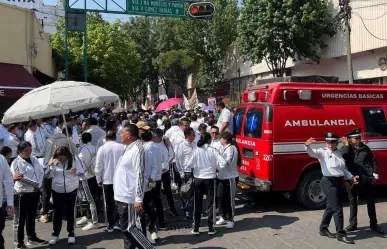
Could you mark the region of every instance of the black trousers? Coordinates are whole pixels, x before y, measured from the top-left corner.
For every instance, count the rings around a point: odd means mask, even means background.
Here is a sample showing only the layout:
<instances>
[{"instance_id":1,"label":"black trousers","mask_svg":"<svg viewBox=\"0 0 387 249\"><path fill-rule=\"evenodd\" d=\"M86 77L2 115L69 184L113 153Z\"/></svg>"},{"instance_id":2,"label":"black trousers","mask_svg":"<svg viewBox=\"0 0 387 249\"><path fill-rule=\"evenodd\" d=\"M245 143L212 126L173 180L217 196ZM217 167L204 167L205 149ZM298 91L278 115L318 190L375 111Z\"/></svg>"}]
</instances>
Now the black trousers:
<instances>
[{"instance_id":1,"label":"black trousers","mask_svg":"<svg viewBox=\"0 0 387 249\"><path fill-rule=\"evenodd\" d=\"M41 200L42 204L42 215L47 215L49 210L50 201L52 188L52 178L48 178L44 177L43 179L42 190L42 196Z\"/></svg>"},{"instance_id":2,"label":"black trousers","mask_svg":"<svg viewBox=\"0 0 387 249\"><path fill-rule=\"evenodd\" d=\"M346 183L350 207L350 214L349 221L350 225L357 226L358 201L357 201L359 194L365 196L367 204L368 215L370 220L370 226L374 228L377 224L376 210L375 205L374 186L371 180L367 179L368 180L361 180L359 185L353 185Z\"/></svg>"},{"instance_id":3,"label":"black trousers","mask_svg":"<svg viewBox=\"0 0 387 249\"><path fill-rule=\"evenodd\" d=\"M238 182L239 178L240 177L237 177L232 179L218 180L217 194L217 198L219 207L219 211L223 219L226 220L233 221L235 214L235 200L236 186Z\"/></svg>"},{"instance_id":4,"label":"black trousers","mask_svg":"<svg viewBox=\"0 0 387 249\"><path fill-rule=\"evenodd\" d=\"M0 249L5 249L4 239L3 234L2 234L5 227L6 213L6 208L2 207L0 209Z\"/></svg>"},{"instance_id":5,"label":"black trousers","mask_svg":"<svg viewBox=\"0 0 387 249\"><path fill-rule=\"evenodd\" d=\"M24 226L26 226L26 230L28 238L36 238L35 225L35 219L38 205L40 197L40 192L32 192L28 193L22 193L15 195L14 203L15 211L13 224L14 238L14 243L24 243Z\"/></svg>"},{"instance_id":6,"label":"black trousers","mask_svg":"<svg viewBox=\"0 0 387 249\"><path fill-rule=\"evenodd\" d=\"M165 226L165 224L164 209L161 197L161 179L160 181L156 181L156 187L151 190L152 191L154 208L155 208L155 213L159 223L160 228Z\"/></svg>"},{"instance_id":7,"label":"black trousers","mask_svg":"<svg viewBox=\"0 0 387 249\"><path fill-rule=\"evenodd\" d=\"M143 207L144 211L148 218L147 222L148 224L149 231L150 233L157 232L156 227L156 218L155 207L153 199L155 198L152 190L148 190L150 191L145 192L143 200ZM146 235L146 229L143 229L144 235Z\"/></svg>"},{"instance_id":8,"label":"black trousers","mask_svg":"<svg viewBox=\"0 0 387 249\"><path fill-rule=\"evenodd\" d=\"M162 173L162 175L161 180L163 188L163 192L165 195L167 199L168 205L170 209L170 211L176 211L174 200L171 188L171 175L170 171L169 171Z\"/></svg>"},{"instance_id":9,"label":"black trousers","mask_svg":"<svg viewBox=\"0 0 387 249\"><path fill-rule=\"evenodd\" d=\"M116 203L119 215L120 222L121 226L124 236L124 249L133 249L137 248L142 249L153 249L155 248L151 243L146 237L146 223L144 215L138 216L134 207L134 204L130 204L124 203L117 201Z\"/></svg>"},{"instance_id":10,"label":"black trousers","mask_svg":"<svg viewBox=\"0 0 387 249\"><path fill-rule=\"evenodd\" d=\"M323 191L326 196L327 200L326 207L322 220L320 227L320 231L328 229L331 220L333 215L336 228L337 236L343 236L346 234L344 228L343 208L341 202L341 188L343 184L343 177L330 177L322 176L322 187Z\"/></svg>"},{"instance_id":11,"label":"black trousers","mask_svg":"<svg viewBox=\"0 0 387 249\"><path fill-rule=\"evenodd\" d=\"M209 229L213 229L214 225L215 207L215 203L216 179L206 179L194 178L194 228L200 228L200 223L202 210L203 197L205 193L207 197L207 201L208 225Z\"/></svg>"},{"instance_id":12,"label":"black trousers","mask_svg":"<svg viewBox=\"0 0 387 249\"><path fill-rule=\"evenodd\" d=\"M59 236L62 226L62 221L64 210L66 209L67 230L69 238L75 236L74 232L75 228L75 212L77 193L78 189L77 189L69 193L58 193L52 190L53 202L54 206L53 225L53 231L52 236Z\"/></svg>"},{"instance_id":13,"label":"black trousers","mask_svg":"<svg viewBox=\"0 0 387 249\"><path fill-rule=\"evenodd\" d=\"M114 200L114 191L113 184L105 184L107 185L103 185L104 197L105 204L106 208L106 215L108 227L111 228L118 223L118 219L119 219L118 215L118 211Z\"/></svg>"},{"instance_id":14,"label":"black trousers","mask_svg":"<svg viewBox=\"0 0 387 249\"><path fill-rule=\"evenodd\" d=\"M183 208L184 212L189 213L189 215L192 215L193 211L193 196L192 196L188 199L183 199L182 197ZM193 178L193 173L191 172L184 172L184 178L182 179L182 183L186 183L191 179Z\"/></svg>"},{"instance_id":15,"label":"black trousers","mask_svg":"<svg viewBox=\"0 0 387 249\"><path fill-rule=\"evenodd\" d=\"M98 216L98 210L99 205L97 205L98 201L99 193L99 187L97 182L96 177L91 177L93 178L87 179L87 183L90 191L91 196L94 200L95 208ZM88 219L92 219L93 214L92 216L93 211L90 209L90 205L89 207L86 211L86 216Z\"/></svg>"}]
</instances>

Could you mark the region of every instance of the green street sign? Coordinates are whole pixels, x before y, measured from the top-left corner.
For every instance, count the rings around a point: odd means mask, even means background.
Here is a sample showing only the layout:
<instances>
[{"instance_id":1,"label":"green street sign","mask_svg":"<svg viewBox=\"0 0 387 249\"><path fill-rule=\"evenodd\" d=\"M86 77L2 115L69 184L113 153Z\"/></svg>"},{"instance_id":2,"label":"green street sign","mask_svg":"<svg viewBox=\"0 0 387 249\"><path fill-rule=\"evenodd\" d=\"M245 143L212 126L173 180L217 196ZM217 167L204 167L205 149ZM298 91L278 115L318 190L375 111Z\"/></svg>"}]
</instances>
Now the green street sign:
<instances>
[{"instance_id":1,"label":"green street sign","mask_svg":"<svg viewBox=\"0 0 387 249\"><path fill-rule=\"evenodd\" d=\"M147 15L162 16L181 17L185 17L185 3L183 2L168 1L150 0L127 0L127 12L132 13L138 15Z\"/></svg>"}]
</instances>

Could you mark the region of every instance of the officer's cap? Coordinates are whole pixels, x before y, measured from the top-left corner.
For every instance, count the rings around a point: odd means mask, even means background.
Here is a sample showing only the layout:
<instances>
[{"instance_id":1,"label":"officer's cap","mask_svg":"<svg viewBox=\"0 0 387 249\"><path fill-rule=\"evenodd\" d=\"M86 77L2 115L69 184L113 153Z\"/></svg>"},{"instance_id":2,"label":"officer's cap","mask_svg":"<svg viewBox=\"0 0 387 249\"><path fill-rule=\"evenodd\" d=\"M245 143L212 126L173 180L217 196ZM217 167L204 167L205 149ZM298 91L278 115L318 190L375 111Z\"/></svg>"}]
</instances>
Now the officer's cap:
<instances>
[{"instance_id":1,"label":"officer's cap","mask_svg":"<svg viewBox=\"0 0 387 249\"><path fill-rule=\"evenodd\" d=\"M348 133L348 137L354 138L361 137L361 129L359 128L357 128Z\"/></svg>"},{"instance_id":2,"label":"officer's cap","mask_svg":"<svg viewBox=\"0 0 387 249\"><path fill-rule=\"evenodd\" d=\"M339 139L339 138L335 133L331 132L328 132L324 134L325 140L328 141L338 141Z\"/></svg>"}]
</instances>

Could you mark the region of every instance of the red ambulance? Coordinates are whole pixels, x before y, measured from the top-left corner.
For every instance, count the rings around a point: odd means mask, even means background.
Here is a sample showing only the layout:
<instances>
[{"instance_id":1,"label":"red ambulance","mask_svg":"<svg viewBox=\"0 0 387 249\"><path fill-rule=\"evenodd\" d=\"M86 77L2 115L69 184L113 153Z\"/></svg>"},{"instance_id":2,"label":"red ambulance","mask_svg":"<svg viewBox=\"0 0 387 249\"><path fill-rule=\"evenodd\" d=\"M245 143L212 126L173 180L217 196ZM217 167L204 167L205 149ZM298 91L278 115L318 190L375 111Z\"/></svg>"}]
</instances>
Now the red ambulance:
<instances>
[{"instance_id":1,"label":"red ambulance","mask_svg":"<svg viewBox=\"0 0 387 249\"><path fill-rule=\"evenodd\" d=\"M361 127L363 134L363 140L372 150L378 161L380 179L375 183L380 184L387 184L387 86L381 85L313 83L272 83L264 85L258 85L243 91L241 105L236 108L234 115L234 131L240 156L240 164L238 168L240 179L239 187L243 189L252 189L265 192L274 191L294 192L300 203L309 209L318 209L324 206L326 198L320 184L322 175L318 161L308 156L304 148L304 142L311 137L316 138L317 142L313 147L315 148L324 147L324 133L330 131L342 136L355 128Z\"/></svg>"}]
</instances>

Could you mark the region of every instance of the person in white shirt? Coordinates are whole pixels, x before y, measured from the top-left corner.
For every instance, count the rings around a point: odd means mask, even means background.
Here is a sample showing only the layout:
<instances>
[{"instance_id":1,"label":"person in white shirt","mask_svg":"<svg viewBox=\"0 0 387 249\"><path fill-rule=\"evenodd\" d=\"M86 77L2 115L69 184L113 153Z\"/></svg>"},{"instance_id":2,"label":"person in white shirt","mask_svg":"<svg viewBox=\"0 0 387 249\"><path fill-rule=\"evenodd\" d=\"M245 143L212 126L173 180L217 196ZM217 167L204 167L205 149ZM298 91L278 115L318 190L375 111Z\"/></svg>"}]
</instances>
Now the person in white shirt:
<instances>
[{"instance_id":1,"label":"person in white shirt","mask_svg":"<svg viewBox=\"0 0 387 249\"><path fill-rule=\"evenodd\" d=\"M87 125L89 128L85 131L92 135L92 139L91 143L93 146L97 146L98 141L106 136L106 132L98 126L98 121L94 118L89 118L87 121Z\"/></svg>"},{"instance_id":2,"label":"person in white shirt","mask_svg":"<svg viewBox=\"0 0 387 249\"><path fill-rule=\"evenodd\" d=\"M358 182L358 176L354 176L347 170L344 158L343 158L341 153L337 148L339 137L335 134L331 132L328 132L324 135L326 143L326 147L324 148L314 149L310 146L317 141L313 138L308 139L305 143L305 149L308 155L319 160L323 176L321 182L321 186L327 200L326 208L320 226L320 235L332 238L337 238L338 241L348 244L354 244L354 242L346 236L346 232L344 228L343 208L341 204L340 194L344 180L344 177L350 180L356 185ZM333 215L334 218L337 235L330 234L328 228Z\"/></svg>"},{"instance_id":3,"label":"person in white shirt","mask_svg":"<svg viewBox=\"0 0 387 249\"><path fill-rule=\"evenodd\" d=\"M191 119L190 127L193 128L197 133L198 129L198 128L200 124L197 120L197 116L196 114L192 114L190 119Z\"/></svg>"},{"instance_id":4,"label":"person in white shirt","mask_svg":"<svg viewBox=\"0 0 387 249\"><path fill-rule=\"evenodd\" d=\"M53 135L55 130L53 126L52 125L53 118L44 118L43 121L42 127L43 127L48 135L51 136Z\"/></svg>"},{"instance_id":5,"label":"person in white shirt","mask_svg":"<svg viewBox=\"0 0 387 249\"><path fill-rule=\"evenodd\" d=\"M106 131L109 132L117 133L118 128L117 123L116 121L112 120L108 120L106 123ZM106 142L105 138L106 134L105 136L99 138L99 139L96 146L97 152L101 146Z\"/></svg>"},{"instance_id":6,"label":"person in white shirt","mask_svg":"<svg viewBox=\"0 0 387 249\"><path fill-rule=\"evenodd\" d=\"M28 124L28 129L24 136L24 141L25 141L29 142L32 146L32 153L31 155L38 158L42 157L42 153L43 153L46 140L45 132L44 134L39 128L36 122L32 120Z\"/></svg>"},{"instance_id":7,"label":"person in white shirt","mask_svg":"<svg viewBox=\"0 0 387 249\"><path fill-rule=\"evenodd\" d=\"M159 152L154 148L152 140L152 134L149 127L142 121L140 121L136 124L140 131L140 136L143 142L143 147L145 156L144 159L145 163L144 178L146 183L145 186L145 192L143 202L144 211L148 217L148 228L151 235L152 240L157 241L159 240L159 238L156 227L156 216L154 208L155 202L155 194L153 190L156 186L156 180L159 170L161 174L161 166L160 162L156 162L159 156L155 155ZM161 218L164 219L164 217Z\"/></svg>"},{"instance_id":8,"label":"person in white shirt","mask_svg":"<svg viewBox=\"0 0 387 249\"><path fill-rule=\"evenodd\" d=\"M51 136L44 126L43 123L43 119L37 119L36 122L37 126L37 130L36 132L38 133L38 137L42 137L43 141L43 145L42 147L44 148L46 140Z\"/></svg>"},{"instance_id":9,"label":"person in white shirt","mask_svg":"<svg viewBox=\"0 0 387 249\"><path fill-rule=\"evenodd\" d=\"M171 141L171 138L174 133L180 130L179 124L179 120L177 119L172 119L171 124L172 125L166 132L164 136L164 138L169 139L167 140Z\"/></svg>"},{"instance_id":10,"label":"person in white shirt","mask_svg":"<svg viewBox=\"0 0 387 249\"><path fill-rule=\"evenodd\" d=\"M216 185L216 170L224 168L227 164L226 160L219 154L218 150L210 146L211 140L211 135L208 133L203 133L200 137L195 150L193 154L187 163L193 169L194 179L194 229L190 232L194 235L200 235L199 231L202 209L203 196L206 194L208 206L207 205L208 219L209 235L214 235L216 232L214 228Z\"/></svg>"},{"instance_id":11,"label":"person in white shirt","mask_svg":"<svg viewBox=\"0 0 387 249\"><path fill-rule=\"evenodd\" d=\"M192 169L188 163L188 162L197 146L195 141L195 132L193 128L189 128L185 133L185 141L179 144L176 150L176 167L184 184L193 178L193 174ZM183 207L185 214L186 219L190 219L192 212L192 199L183 199Z\"/></svg>"},{"instance_id":12,"label":"person in white shirt","mask_svg":"<svg viewBox=\"0 0 387 249\"><path fill-rule=\"evenodd\" d=\"M142 249L155 248L146 237L144 234L146 228L143 203L145 188L148 184L148 179L145 179L144 174L145 169L144 158L144 150L142 147L142 142L139 138L139 130L137 126L129 123L129 125L125 126L121 134L122 144L127 145L124 153L117 165L113 180L114 192L114 199L116 200L121 226L124 231L124 249L137 248ZM140 230L137 226L137 216L139 215L141 226Z\"/></svg>"},{"instance_id":13,"label":"person in white shirt","mask_svg":"<svg viewBox=\"0 0 387 249\"><path fill-rule=\"evenodd\" d=\"M226 167L220 168L217 176L218 180L218 189L217 194L219 209L221 215L220 219L216 223L216 225L220 225L227 224L226 227L230 229L234 227L235 205L235 200L236 186L238 182L239 176L237 169L238 155L238 151L236 147L232 143L232 134L228 132L222 132L220 142L222 146L220 153L224 158L227 162Z\"/></svg>"},{"instance_id":14,"label":"person in white shirt","mask_svg":"<svg viewBox=\"0 0 387 249\"><path fill-rule=\"evenodd\" d=\"M0 210L0 249L5 249L4 240L3 236L2 234L5 227L5 223L6 219L5 215L7 212L9 216L13 215L14 209L14 201L13 184L14 184L11 171L10 170L7 160L1 155L0 156L0 182L1 180L0 189L0 199L1 203L7 203L5 207L1 207Z\"/></svg>"},{"instance_id":15,"label":"person in white shirt","mask_svg":"<svg viewBox=\"0 0 387 249\"><path fill-rule=\"evenodd\" d=\"M6 139L8 132L6 128L4 127L2 123L0 123L0 146L3 146L4 144L4 140Z\"/></svg>"},{"instance_id":16,"label":"person in white shirt","mask_svg":"<svg viewBox=\"0 0 387 249\"><path fill-rule=\"evenodd\" d=\"M218 102L216 106L218 113L220 113L216 126L219 128L220 133L224 132L222 131L227 131L233 134L233 119L231 111L226 108L225 109L225 104L222 102Z\"/></svg>"},{"instance_id":17,"label":"person in white shirt","mask_svg":"<svg viewBox=\"0 0 387 249\"><path fill-rule=\"evenodd\" d=\"M119 126L116 136L116 141L117 143L121 143L121 134L123 127L125 127L128 123L129 125L129 121L127 120L123 120L121 125Z\"/></svg>"},{"instance_id":18,"label":"person in white shirt","mask_svg":"<svg viewBox=\"0 0 387 249\"><path fill-rule=\"evenodd\" d=\"M198 128L198 132L200 135L205 132L207 132L207 125L205 123L201 123Z\"/></svg>"},{"instance_id":19,"label":"person in white shirt","mask_svg":"<svg viewBox=\"0 0 387 249\"><path fill-rule=\"evenodd\" d=\"M75 208L79 183L79 177L85 173L82 167L78 167L74 161L74 157L67 147L59 147L55 152L53 157L49 163L49 167L45 173L45 177L52 178L52 195L54 207L53 226L53 231L51 239L49 242L50 246L56 244L59 240L59 236L62 226L63 213L66 208L66 214L68 238L68 244L71 245L75 243Z\"/></svg>"},{"instance_id":20,"label":"person in white shirt","mask_svg":"<svg viewBox=\"0 0 387 249\"><path fill-rule=\"evenodd\" d=\"M214 148L215 148L219 151L220 151L222 147L219 137L219 128L216 126L212 126L210 131L211 137L211 143L210 145Z\"/></svg>"},{"instance_id":21,"label":"person in white shirt","mask_svg":"<svg viewBox=\"0 0 387 249\"><path fill-rule=\"evenodd\" d=\"M38 238L35 231L35 218L40 197L40 187L41 189L44 175L43 167L42 166L36 157L32 156L32 146L28 141L23 141L18 146L18 157L11 163L11 170L14 179L18 179L13 186L16 193L14 223L14 241L17 249L26 248L24 241L24 226L26 226L27 237L28 237L27 245L41 245L47 242Z\"/></svg>"},{"instance_id":22,"label":"person in white shirt","mask_svg":"<svg viewBox=\"0 0 387 249\"><path fill-rule=\"evenodd\" d=\"M98 223L97 200L97 193L99 189L95 174L96 148L91 143L92 139L92 135L87 132L82 134L81 140L82 144L79 149L79 153L76 161L77 167L82 168L85 173L81 178L81 184L79 185L79 189L86 197L87 201L89 204L88 208L86 211L86 216L82 217L76 224L79 226L86 225L81 229L84 231L95 229L99 227Z\"/></svg>"},{"instance_id":23,"label":"person in white shirt","mask_svg":"<svg viewBox=\"0 0 387 249\"><path fill-rule=\"evenodd\" d=\"M20 141L17 136L18 132L18 127L15 125L13 124L8 127L8 135L5 140L4 145L4 146L8 146L12 150L11 163L17 156L17 146L19 145Z\"/></svg>"},{"instance_id":24,"label":"person in white shirt","mask_svg":"<svg viewBox=\"0 0 387 249\"><path fill-rule=\"evenodd\" d=\"M118 214L116 211L116 206L114 200L113 179L115 170L120 158L123 154L125 150L123 145L115 142L116 138L116 134L113 132L108 132L106 136L106 142L99 149L97 153L95 173L97 180L98 185L102 187L104 202L105 214L107 221L107 225L106 232L112 232L115 230L119 231L121 230L118 224Z\"/></svg>"}]
</instances>

